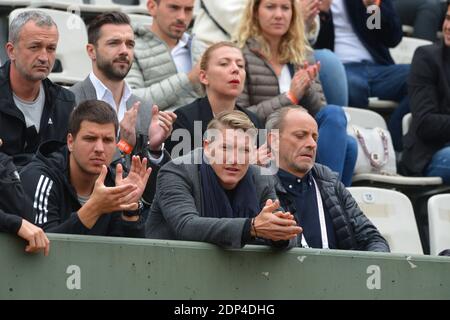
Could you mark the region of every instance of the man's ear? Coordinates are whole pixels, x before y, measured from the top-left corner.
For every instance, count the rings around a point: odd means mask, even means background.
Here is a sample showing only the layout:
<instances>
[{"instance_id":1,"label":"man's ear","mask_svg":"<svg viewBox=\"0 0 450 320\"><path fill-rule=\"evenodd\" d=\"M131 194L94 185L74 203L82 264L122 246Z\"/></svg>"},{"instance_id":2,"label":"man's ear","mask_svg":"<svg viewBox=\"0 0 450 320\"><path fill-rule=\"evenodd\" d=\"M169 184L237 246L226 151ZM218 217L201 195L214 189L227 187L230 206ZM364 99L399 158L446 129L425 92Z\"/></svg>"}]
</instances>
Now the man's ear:
<instances>
[{"instance_id":1,"label":"man's ear","mask_svg":"<svg viewBox=\"0 0 450 320\"><path fill-rule=\"evenodd\" d=\"M148 0L147 3L147 9L149 13L152 17L155 17L156 11L158 5L155 0Z\"/></svg>"},{"instance_id":2,"label":"man's ear","mask_svg":"<svg viewBox=\"0 0 450 320\"><path fill-rule=\"evenodd\" d=\"M13 61L15 60L15 49L14 45L10 42L8 41L5 45L5 50L10 60Z\"/></svg>"},{"instance_id":3,"label":"man's ear","mask_svg":"<svg viewBox=\"0 0 450 320\"><path fill-rule=\"evenodd\" d=\"M273 151L278 152L279 148L280 138L280 134L278 129L274 129L276 130L270 130L267 137L267 144L270 150Z\"/></svg>"},{"instance_id":4,"label":"man's ear","mask_svg":"<svg viewBox=\"0 0 450 320\"><path fill-rule=\"evenodd\" d=\"M95 46L92 44L88 43L86 46L86 50L88 55L93 62L96 61L96 53Z\"/></svg>"},{"instance_id":5,"label":"man's ear","mask_svg":"<svg viewBox=\"0 0 450 320\"><path fill-rule=\"evenodd\" d=\"M205 139L203 141L203 148L205 153L208 152L209 152L209 147L210 143L209 140Z\"/></svg>"},{"instance_id":6,"label":"man's ear","mask_svg":"<svg viewBox=\"0 0 450 320\"><path fill-rule=\"evenodd\" d=\"M67 145L69 152L72 152L73 150L74 138L72 134L70 133L68 133L67 138Z\"/></svg>"}]
</instances>

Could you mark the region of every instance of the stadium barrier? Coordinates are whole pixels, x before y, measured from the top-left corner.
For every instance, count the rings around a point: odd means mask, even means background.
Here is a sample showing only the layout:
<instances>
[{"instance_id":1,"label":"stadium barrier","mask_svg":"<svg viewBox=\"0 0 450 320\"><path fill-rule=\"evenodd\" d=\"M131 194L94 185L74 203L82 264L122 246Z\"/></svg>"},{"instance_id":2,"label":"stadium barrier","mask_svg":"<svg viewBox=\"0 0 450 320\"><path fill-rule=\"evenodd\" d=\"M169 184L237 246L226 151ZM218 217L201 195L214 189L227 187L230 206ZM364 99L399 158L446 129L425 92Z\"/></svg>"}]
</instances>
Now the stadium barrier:
<instances>
[{"instance_id":1,"label":"stadium barrier","mask_svg":"<svg viewBox=\"0 0 450 320\"><path fill-rule=\"evenodd\" d=\"M330 250L302 249L298 248L287 251L275 251L269 247L249 246L239 250L225 250L209 244L192 242L50 234L51 246L50 254L47 258L40 254L28 254L24 252L25 242L10 235L0 234L0 299L264 299L450 299L450 258L436 256L391 254Z\"/></svg>"}]
</instances>

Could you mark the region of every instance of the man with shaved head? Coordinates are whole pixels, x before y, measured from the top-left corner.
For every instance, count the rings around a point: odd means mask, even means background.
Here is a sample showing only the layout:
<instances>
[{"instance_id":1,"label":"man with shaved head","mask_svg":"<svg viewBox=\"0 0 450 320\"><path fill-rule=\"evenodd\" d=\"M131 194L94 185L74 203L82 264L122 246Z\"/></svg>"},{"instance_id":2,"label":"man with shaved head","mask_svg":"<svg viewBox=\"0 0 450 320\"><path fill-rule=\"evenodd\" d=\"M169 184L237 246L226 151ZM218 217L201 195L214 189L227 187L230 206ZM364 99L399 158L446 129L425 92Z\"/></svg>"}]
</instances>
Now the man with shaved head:
<instances>
[{"instance_id":1,"label":"man with shaved head","mask_svg":"<svg viewBox=\"0 0 450 320\"><path fill-rule=\"evenodd\" d=\"M345 187L339 180L337 174L331 171L328 167L315 163L318 135L318 129L316 121L305 109L295 106L282 108L271 114L267 120L266 127L269 131L268 142L278 161L279 170L276 176L276 190L282 207L293 214L298 224L303 230L299 246L317 248L389 252L389 246L373 224L369 221Z\"/></svg>"}]
</instances>

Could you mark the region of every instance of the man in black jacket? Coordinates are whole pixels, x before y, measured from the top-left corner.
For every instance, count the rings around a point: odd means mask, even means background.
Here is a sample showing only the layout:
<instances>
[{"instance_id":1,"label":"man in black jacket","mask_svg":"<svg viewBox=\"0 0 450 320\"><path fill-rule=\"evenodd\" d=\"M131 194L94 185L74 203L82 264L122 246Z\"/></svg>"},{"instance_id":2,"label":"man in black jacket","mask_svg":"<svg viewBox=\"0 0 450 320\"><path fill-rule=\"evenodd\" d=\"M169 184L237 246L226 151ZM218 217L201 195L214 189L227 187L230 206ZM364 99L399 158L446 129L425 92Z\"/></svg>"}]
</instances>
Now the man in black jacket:
<instances>
[{"instance_id":1,"label":"man in black jacket","mask_svg":"<svg viewBox=\"0 0 450 320\"><path fill-rule=\"evenodd\" d=\"M442 177L445 184L450 184L450 54L450 5L448 9L443 26L443 40L436 44L420 47L416 51L411 66L411 73L409 79L409 91L411 104L412 118L411 128L404 138L404 150L401 166L405 174L413 175L438 176Z\"/></svg>"},{"instance_id":2,"label":"man in black jacket","mask_svg":"<svg viewBox=\"0 0 450 320\"><path fill-rule=\"evenodd\" d=\"M335 174L329 168L315 163L318 133L317 124L305 109L286 107L276 111L268 117L266 127L270 131L268 141L274 154L278 156L279 169L276 178L276 191L283 208L293 214L303 231L301 239L301 247L389 252L389 246L377 229L367 218L360 209L355 201Z\"/></svg>"},{"instance_id":3,"label":"man in black jacket","mask_svg":"<svg viewBox=\"0 0 450 320\"><path fill-rule=\"evenodd\" d=\"M116 147L116 135L118 128L117 114L107 103L97 100L87 100L76 107L69 118L69 132L67 136L67 146L57 141L50 141L41 145L36 156L21 172L21 176L25 192L33 201L34 222L48 232L112 236L144 237L144 226L141 214L143 204L140 200L151 171L147 166L147 158L142 161L137 156L133 157L131 168L126 178L122 178L123 170L121 164L117 164L115 178L108 167L111 163Z\"/></svg>"},{"instance_id":4,"label":"man in black jacket","mask_svg":"<svg viewBox=\"0 0 450 320\"><path fill-rule=\"evenodd\" d=\"M41 142L52 139L64 141L66 136L69 115L75 104L74 95L69 91L51 82L47 77L53 67L58 39L58 31L55 23L47 14L37 11L30 11L19 14L11 23L9 30L9 40L5 47L10 59L0 69L0 151L12 156L17 167L21 167L28 163Z\"/></svg>"},{"instance_id":5,"label":"man in black jacket","mask_svg":"<svg viewBox=\"0 0 450 320\"><path fill-rule=\"evenodd\" d=\"M25 249L26 252L35 252L43 250L46 256L49 252L49 241L42 229L32 224L20 216L27 210L27 203L20 181L19 176L11 158L5 154L0 152L0 232L6 232L15 234L29 242Z\"/></svg>"},{"instance_id":6,"label":"man in black jacket","mask_svg":"<svg viewBox=\"0 0 450 320\"><path fill-rule=\"evenodd\" d=\"M402 38L402 29L400 19L396 12L391 0L332 0L331 9L320 13L320 32L314 48L319 49L327 48L335 52L344 65L346 70L349 92L349 106L356 107L367 107L369 103L369 97L377 97L384 100L394 100L400 104L391 116L388 125L393 141L394 146L397 151L402 149L402 133L401 125L403 116L409 112L409 103L407 97L407 78L409 71L409 65L395 64L388 49L398 45Z\"/></svg>"}]
</instances>

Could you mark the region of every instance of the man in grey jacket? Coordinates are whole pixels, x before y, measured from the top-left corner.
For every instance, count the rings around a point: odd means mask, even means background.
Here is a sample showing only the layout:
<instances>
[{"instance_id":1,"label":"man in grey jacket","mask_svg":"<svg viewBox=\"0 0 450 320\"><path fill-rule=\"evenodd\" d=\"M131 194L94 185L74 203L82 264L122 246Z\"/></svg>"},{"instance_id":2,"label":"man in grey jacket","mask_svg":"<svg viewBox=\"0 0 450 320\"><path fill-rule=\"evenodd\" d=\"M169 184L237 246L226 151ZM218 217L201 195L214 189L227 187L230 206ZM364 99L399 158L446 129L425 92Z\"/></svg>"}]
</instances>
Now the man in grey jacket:
<instances>
[{"instance_id":1,"label":"man in grey jacket","mask_svg":"<svg viewBox=\"0 0 450 320\"><path fill-rule=\"evenodd\" d=\"M185 156L176 159L164 166L159 173L157 191L150 215L147 221L146 230L147 238L199 241L209 242L227 248L242 248L246 243L269 244L278 247L287 247L290 243L286 240L292 240L296 244L296 237L301 231L290 213L280 212L279 202L276 198L272 177L261 174L261 168L249 164L254 153L255 127L246 115L240 111L228 111L221 113L209 123L203 147L195 150Z\"/></svg>"},{"instance_id":2,"label":"man in grey jacket","mask_svg":"<svg viewBox=\"0 0 450 320\"><path fill-rule=\"evenodd\" d=\"M274 112L267 120L266 127L270 131L268 141L273 153L277 155L279 168L276 178L276 190L282 206L294 214L296 220L303 229L300 245L304 247L389 252L389 246L377 229L366 217L350 194L338 179L336 174L326 167L315 163L318 133L317 124L313 117L309 115L306 109L286 107Z\"/></svg>"},{"instance_id":3,"label":"man in grey jacket","mask_svg":"<svg viewBox=\"0 0 450 320\"><path fill-rule=\"evenodd\" d=\"M153 169L153 177L156 177L159 166L169 161L170 157L164 150L164 142L171 133L176 116L173 112L167 112L159 111L156 105L152 106L151 100L144 100L132 94L130 88L124 79L128 73L133 62L134 34L127 15L119 12L108 12L98 16L88 25L88 39L87 52L92 61L93 70L86 79L70 88L75 95L77 104L87 100L98 99L106 102L116 110L120 124L120 141L118 145L119 149L125 153L141 154L149 159ZM150 179L150 185L146 193L145 200L151 202L154 192L155 179ZM121 155L117 153L115 159L116 161Z\"/></svg>"},{"instance_id":4,"label":"man in grey jacket","mask_svg":"<svg viewBox=\"0 0 450 320\"><path fill-rule=\"evenodd\" d=\"M141 26L135 30L136 37L135 60L127 77L128 82L136 95L145 100L152 100L163 110L173 110L179 107L190 103L200 96L201 90L199 79L199 64L192 60L199 55L194 52L199 49L195 39L185 32L191 21L193 14L194 0L149 0L147 4L149 12L153 19L151 27Z\"/></svg>"}]
</instances>

